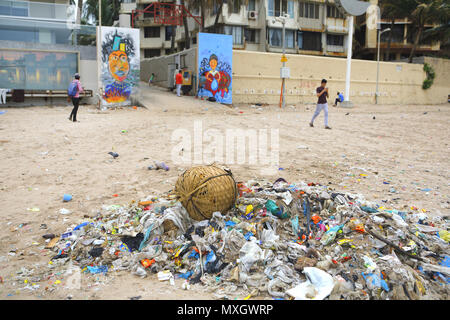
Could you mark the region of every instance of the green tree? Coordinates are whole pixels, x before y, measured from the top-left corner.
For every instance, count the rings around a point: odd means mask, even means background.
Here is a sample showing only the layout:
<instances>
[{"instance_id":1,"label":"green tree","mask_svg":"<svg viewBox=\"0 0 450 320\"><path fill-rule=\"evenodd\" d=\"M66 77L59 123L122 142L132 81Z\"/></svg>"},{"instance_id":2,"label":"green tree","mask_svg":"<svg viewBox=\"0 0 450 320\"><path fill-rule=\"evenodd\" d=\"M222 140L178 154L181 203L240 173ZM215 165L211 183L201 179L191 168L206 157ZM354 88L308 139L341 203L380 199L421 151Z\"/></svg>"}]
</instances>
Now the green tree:
<instances>
[{"instance_id":1,"label":"green tree","mask_svg":"<svg viewBox=\"0 0 450 320\"><path fill-rule=\"evenodd\" d=\"M447 20L448 18L448 10L445 10L446 6L448 9L448 0L415 0L417 6L410 15L410 19L412 22L415 30L413 47L412 47L409 58L409 63L412 63L416 50L420 43L423 37L423 33L425 28L425 25L430 24L440 24L447 14Z\"/></svg>"},{"instance_id":2,"label":"green tree","mask_svg":"<svg viewBox=\"0 0 450 320\"><path fill-rule=\"evenodd\" d=\"M102 0L102 11L101 15L102 19L102 26L109 26L113 25L114 21L119 19L118 18L120 10L120 0ZM95 25L98 25L99 19L99 0L85 0L84 9L84 17L88 20L93 21Z\"/></svg>"},{"instance_id":3,"label":"green tree","mask_svg":"<svg viewBox=\"0 0 450 320\"><path fill-rule=\"evenodd\" d=\"M390 25L391 31L389 34L388 42L385 56L385 60L389 60L391 44L392 43L393 33L395 23L395 19L403 19L409 16L416 7L416 0L383 0L379 2L381 13L381 17L390 21L391 23Z\"/></svg>"}]
</instances>

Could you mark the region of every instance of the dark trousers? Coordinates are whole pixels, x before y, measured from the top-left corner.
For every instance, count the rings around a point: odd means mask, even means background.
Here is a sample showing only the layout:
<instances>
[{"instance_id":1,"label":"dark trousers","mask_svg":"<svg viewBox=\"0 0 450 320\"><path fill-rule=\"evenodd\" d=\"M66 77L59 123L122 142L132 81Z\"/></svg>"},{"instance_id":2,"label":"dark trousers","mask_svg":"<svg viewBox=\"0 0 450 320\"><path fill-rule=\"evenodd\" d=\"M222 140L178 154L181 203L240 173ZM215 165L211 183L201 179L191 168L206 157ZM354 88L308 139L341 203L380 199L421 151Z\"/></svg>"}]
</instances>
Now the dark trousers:
<instances>
[{"instance_id":1,"label":"dark trousers","mask_svg":"<svg viewBox=\"0 0 450 320\"><path fill-rule=\"evenodd\" d=\"M335 105L339 104L337 103L340 102L341 102L339 98L338 97L335 101Z\"/></svg>"},{"instance_id":2,"label":"dark trousers","mask_svg":"<svg viewBox=\"0 0 450 320\"><path fill-rule=\"evenodd\" d=\"M78 98L72 97L72 101L74 108L73 108L71 113L69 119L75 121L73 122L77 121L76 118L79 105L80 98Z\"/></svg>"}]
</instances>

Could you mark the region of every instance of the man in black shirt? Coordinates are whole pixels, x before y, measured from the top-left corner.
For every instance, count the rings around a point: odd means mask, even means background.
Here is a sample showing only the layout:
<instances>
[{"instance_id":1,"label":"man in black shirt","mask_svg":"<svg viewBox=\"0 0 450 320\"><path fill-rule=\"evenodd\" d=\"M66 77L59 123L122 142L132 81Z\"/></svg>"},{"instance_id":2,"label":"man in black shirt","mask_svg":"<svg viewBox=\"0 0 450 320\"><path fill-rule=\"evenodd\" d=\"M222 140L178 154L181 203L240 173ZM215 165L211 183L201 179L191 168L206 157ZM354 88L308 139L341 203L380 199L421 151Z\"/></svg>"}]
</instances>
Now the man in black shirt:
<instances>
[{"instance_id":1,"label":"man in black shirt","mask_svg":"<svg viewBox=\"0 0 450 320\"><path fill-rule=\"evenodd\" d=\"M315 125L313 125L315 118L319 115L322 110L324 110L325 124L325 129L331 129L328 125L328 110L327 97L329 97L328 90L329 89L325 87L328 80L324 79L321 82L321 86L316 89L316 93L318 98L317 106L314 114L310 123L311 128Z\"/></svg>"}]
</instances>

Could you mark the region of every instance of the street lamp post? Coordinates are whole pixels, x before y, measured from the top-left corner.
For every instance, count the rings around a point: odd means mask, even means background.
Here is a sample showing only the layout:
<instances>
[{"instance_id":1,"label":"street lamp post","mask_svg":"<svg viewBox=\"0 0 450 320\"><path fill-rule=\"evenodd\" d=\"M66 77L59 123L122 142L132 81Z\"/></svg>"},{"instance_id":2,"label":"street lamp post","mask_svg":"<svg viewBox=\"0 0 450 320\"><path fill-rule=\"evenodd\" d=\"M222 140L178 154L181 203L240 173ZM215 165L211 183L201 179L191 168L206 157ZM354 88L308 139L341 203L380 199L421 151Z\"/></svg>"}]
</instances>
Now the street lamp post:
<instances>
[{"instance_id":1,"label":"street lamp post","mask_svg":"<svg viewBox=\"0 0 450 320\"><path fill-rule=\"evenodd\" d=\"M376 104L378 103L379 89L379 71L380 53L380 43L381 35L382 33L391 31L390 27L380 32L380 29L376 30L378 31L377 52L377 69L376 84L375 103Z\"/></svg>"},{"instance_id":2,"label":"street lamp post","mask_svg":"<svg viewBox=\"0 0 450 320\"><path fill-rule=\"evenodd\" d=\"M282 108L286 107L285 106L285 85L286 81L285 80L286 76L284 73L286 69L286 59L287 61L285 54L286 54L285 43L285 29L286 19L288 18L288 14L284 13L282 15L272 20L274 24L276 20L282 24L282 73L282 90L281 94L282 98Z\"/></svg>"}]
</instances>

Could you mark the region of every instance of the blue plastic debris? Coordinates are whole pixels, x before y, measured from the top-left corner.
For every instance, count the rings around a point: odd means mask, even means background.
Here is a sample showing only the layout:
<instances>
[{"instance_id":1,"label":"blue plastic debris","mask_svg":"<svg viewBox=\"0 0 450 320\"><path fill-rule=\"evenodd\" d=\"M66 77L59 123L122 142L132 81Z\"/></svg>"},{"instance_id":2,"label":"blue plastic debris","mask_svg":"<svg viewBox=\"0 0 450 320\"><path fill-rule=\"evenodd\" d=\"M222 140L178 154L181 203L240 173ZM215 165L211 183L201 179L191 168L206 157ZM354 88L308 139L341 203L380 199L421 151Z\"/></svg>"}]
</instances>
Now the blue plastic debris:
<instances>
[{"instance_id":1,"label":"blue plastic debris","mask_svg":"<svg viewBox=\"0 0 450 320\"><path fill-rule=\"evenodd\" d=\"M187 257L189 258L193 258L197 259L199 258L199 254L194 250L192 250L191 254Z\"/></svg>"},{"instance_id":2,"label":"blue plastic debris","mask_svg":"<svg viewBox=\"0 0 450 320\"><path fill-rule=\"evenodd\" d=\"M368 273L366 276L363 271L361 274L368 285L371 284L374 286L379 288L380 287L386 291L387 292L389 292L389 287L386 282L386 281L381 278L376 274L372 273Z\"/></svg>"},{"instance_id":3,"label":"blue plastic debris","mask_svg":"<svg viewBox=\"0 0 450 320\"><path fill-rule=\"evenodd\" d=\"M189 271L178 275L179 278L189 279L193 274L193 271L191 270Z\"/></svg>"},{"instance_id":4,"label":"blue plastic debris","mask_svg":"<svg viewBox=\"0 0 450 320\"><path fill-rule=\"evenodd\" d=\"M230 220L226 222L225 226L228 227L234 227L236 224L237 223L231 220Z\"/></svg>"},{"instance_id":5,"label":"blue plastic debris","mask_svg":"<svg viewBox=\"0 0 450 320\"><path fill-rule=\"evenodd\" d=\"M250 237L254 236L255 235L251 232L249 232L245 234L244 237L247 241L251 238Z\"/></svg>"},{"instance_id":6,"label":"blue plastic debris","mask_svg":"<svg viewBox=\"0 0 450 320\"><path fill-rule=\"evenodd\" d=\"M108 266L96 266L90 267L92 266L87 266L88 271L91 273L95 274L102 273L106 273L108 270Z\"/></svg>"}]
</instances>

